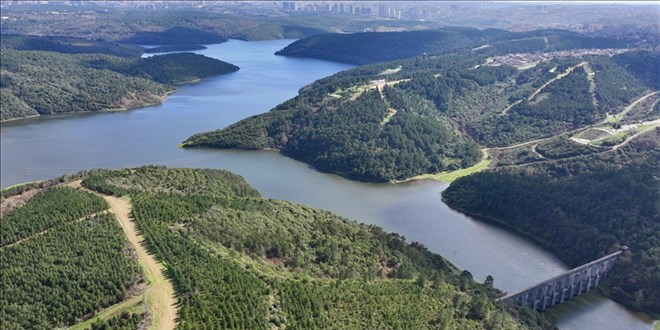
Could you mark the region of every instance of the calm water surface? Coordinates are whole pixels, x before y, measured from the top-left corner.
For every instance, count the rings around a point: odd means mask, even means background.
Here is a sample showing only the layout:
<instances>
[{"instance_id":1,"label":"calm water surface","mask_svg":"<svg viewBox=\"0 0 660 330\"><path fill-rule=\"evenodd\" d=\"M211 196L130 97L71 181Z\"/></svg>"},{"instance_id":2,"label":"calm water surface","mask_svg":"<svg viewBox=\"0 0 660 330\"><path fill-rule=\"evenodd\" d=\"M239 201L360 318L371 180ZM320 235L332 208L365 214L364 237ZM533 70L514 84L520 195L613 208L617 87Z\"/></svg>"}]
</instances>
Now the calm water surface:
<instances>
[{"instance_id":1,"label":"calm water surface","mask_svg":"<svg viewBox=\"0 0 660 330\"><path fill-rule=\"evenodd\" d=\"M476 221L450 209L440 201L440 193L448 184L429 181L421 181L395 185L352 182L331 174L320 173L306 165L281 156L275 152L200 150L181 149L176 146L192 134L224 127L246 117L264 112L297 94L298 89L314 80L351 67L347 65L309 59L279 57L272 54L287 45L291 40L249 42L233 41L212 46L198 53L228 61L241 67L240 71L181 87L164 104L125 112L58 116L25 120L3 124L1 130L1 183L3 187L26 181L51 178L84 169L133 167L145 164L157 164L180 167L223 168L242 175L266 197L287 200L332 211L340 215L402 234L409 240L419 241L433 251L441 254L460 268L469 270L478 281L483 281L489 273L495 278L495 285L505 291L514 291L568 270L556 257L528 240L503 229ZM651 324L608 299L592 293L553 309L551 314L562 329L650 329Z\"/></svg>"}]
</instances>

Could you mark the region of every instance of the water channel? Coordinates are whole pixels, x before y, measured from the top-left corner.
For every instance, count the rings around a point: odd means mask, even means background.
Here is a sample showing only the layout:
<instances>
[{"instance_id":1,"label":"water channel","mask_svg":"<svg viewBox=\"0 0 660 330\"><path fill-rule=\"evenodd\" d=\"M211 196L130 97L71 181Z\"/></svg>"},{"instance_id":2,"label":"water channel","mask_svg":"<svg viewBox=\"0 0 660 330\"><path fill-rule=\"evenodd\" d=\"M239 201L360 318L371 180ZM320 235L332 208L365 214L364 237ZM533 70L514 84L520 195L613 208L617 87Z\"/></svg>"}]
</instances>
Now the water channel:
<instances>
[{"instance_id":1,"label":"water channel","mask_svg":"<svg viewBox=\"0 0 660 330\"><path fill-rule=\"evenodd\" d=\"M495 279L495 286L506 291L517 290L564 272L568 268L549 252L525 238L504 229L474 220L447 207L440 199L440 193L449 184L431 181L420 181L394 185L353 182L332 174L321 173L306 165L272 152L183 149L176 146L192 134L224 127L246 117L267 111L274 106L296 95L299 88L317 79L351 67L345 64L317 60L274 56L274 52L286 46L291 40L248 42L233 40L196 52L238 65L241 71L182 86L161 105L121 112L51 116L3 123L0 130L1 154L0 170L2 187L25 181L51 178L85 169L134 167L146 164L158 164L176 167L221 168L240 174L266 197L286 200L328 210L351 219L380 226L386 230L400 233L410 241L417 241L443 256L460 268L469 270L477 281L483 281L490 273ZM561 329L651 329L651 321L594 292L593 291L550 311Z\"/></svg>"}]
</instances>

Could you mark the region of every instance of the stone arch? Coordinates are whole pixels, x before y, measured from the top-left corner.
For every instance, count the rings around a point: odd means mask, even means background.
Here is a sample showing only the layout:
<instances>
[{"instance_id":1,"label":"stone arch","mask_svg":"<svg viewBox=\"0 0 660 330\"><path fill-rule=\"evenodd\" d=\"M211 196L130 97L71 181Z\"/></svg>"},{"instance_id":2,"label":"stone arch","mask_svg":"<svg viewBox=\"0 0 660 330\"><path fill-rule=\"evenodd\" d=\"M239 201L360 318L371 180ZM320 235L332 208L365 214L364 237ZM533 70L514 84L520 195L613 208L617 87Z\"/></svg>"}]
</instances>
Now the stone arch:
<instances>
[{"instance_id":1,"label":"stone arch","mask_svg":"<svg viewBox=\"0 0 660 330\"><path fill-rule=\"evenodd\" d=\"M533 292L529 291L531 292L527 292L525 299L527 305L533 304L534 299L533 298Z\"/></svg>"},{"instance_id":2,"label":"stone arch","mask_svg":"<svg viewBox=\"0 0 660 330\"><path fill-rule=\"evenodd\" d=\"M572 280L572 284L575 285L579 284L580 280L580 275L579 273L575 273L574 275L573 273Z\"/></svg>"},{"instance_id":3,"label":"stone arch","mask_svg":"<svg viewBox=\"0 0 660 330\"><path fill-rule=\"evenodd\" d=\"M554 284L554 291L557 292L561 292L564 286L564 280L562 279L558 279Z\"/></svg>"}]
</instances>

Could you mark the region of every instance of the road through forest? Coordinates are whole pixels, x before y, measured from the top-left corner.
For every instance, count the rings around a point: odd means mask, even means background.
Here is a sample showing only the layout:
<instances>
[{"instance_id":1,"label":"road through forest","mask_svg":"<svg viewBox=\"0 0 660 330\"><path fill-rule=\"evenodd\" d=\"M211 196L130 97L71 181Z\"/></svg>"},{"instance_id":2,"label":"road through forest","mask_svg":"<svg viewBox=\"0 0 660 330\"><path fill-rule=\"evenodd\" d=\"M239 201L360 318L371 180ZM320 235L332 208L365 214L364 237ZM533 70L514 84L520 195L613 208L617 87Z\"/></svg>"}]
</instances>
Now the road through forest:
<instances>
[{"instance_id":1,"label":"road through forest","mask_svg":"<svg viewBox=\"0 0 660 330\"><path fill-rule=\"evenodd\" d=\"M152 320L150 329L165 330L169 330L174 329L176 322L177 309L174 289L171 283L165 278L163 265L157 261L153 255L149 253L144 246L144 237L140 234L134 221L131 221L130 216L132 205L128 199L105 195L83 188L86 190L104 198L108 203L110 207L109 211L116 216L130 243L135 250L148 280L150 281L149 286L144 293ZM82 188L79 181L71 183L71 187Z\"/></svg>"}]
</instances>

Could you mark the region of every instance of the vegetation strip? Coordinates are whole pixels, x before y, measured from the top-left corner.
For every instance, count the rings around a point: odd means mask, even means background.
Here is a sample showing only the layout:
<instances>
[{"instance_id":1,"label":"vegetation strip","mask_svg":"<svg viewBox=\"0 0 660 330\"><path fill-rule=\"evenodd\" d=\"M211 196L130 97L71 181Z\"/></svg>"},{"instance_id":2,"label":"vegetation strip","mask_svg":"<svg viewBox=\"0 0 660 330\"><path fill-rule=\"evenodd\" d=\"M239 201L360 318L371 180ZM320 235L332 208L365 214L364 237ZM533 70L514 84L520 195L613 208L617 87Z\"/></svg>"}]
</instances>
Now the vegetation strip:
<instances>
[{"instance_id":1,"label":"vegetation strip","mask_svg":"<svg viewBox=\"0 0 660 330\"><path fill-rule=\"evenodd\" d=\"M77 324L68 328L68 330L86 330L90 328L95 323L99 321L99 320L106 321L124 312L128 311L132 309L142 310L142 308L136 308L137 306L144 307L144 300L143 295L139 295L128 299L107 308L88 320Z\"/></svg>"}]
</instances>

